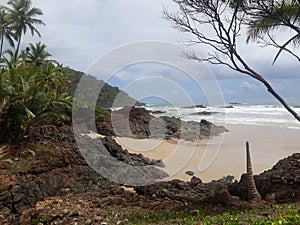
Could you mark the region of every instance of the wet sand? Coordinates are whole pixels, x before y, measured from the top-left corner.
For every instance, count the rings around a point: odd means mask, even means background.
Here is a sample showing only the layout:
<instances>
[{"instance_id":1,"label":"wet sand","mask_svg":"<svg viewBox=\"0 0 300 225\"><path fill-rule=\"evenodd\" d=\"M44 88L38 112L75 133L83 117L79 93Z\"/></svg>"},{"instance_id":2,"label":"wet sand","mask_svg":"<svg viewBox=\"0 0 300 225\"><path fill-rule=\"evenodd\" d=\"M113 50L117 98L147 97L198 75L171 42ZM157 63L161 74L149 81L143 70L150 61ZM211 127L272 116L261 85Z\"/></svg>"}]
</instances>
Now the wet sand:
<instances>
[{"instance_id":1,"label":"wet sand","mask_svg":"<svg viewBox=\"0 0 300 225\"><path fill-rule=\"evenodd\" d=\"M129 151L135 153L140 153L150 158L157 159L163 159L166 166L165 171L172 175L167 179L179 179L189 181L192 176L187 175L185 171L193 171L197 177L201 178L205 182L221 178L228 175L232 175L239 180L241 174L245 172L245 142L249 140L252 159L253 169L255 174L259 174L265 170L270 169L279 160L300 151L300 129L280 128L276 127L249 125L227 125L229 132L225 133L224 137L215 137L209 140L202 140L198 143L194 143L178 140L139 140L128 138L117 138L116 141Z\"/></svg>"}]
</instances>

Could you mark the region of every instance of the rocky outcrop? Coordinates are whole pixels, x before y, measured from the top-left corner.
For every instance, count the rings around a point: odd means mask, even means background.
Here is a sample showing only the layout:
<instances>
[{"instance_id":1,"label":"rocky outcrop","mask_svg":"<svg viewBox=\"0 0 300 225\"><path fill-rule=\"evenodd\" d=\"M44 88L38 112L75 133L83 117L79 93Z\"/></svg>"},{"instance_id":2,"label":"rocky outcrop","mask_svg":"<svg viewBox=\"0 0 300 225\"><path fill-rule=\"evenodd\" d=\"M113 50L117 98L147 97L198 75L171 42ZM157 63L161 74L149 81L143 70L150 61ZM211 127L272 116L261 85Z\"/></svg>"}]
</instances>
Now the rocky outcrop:
<instances>
[{"instance_id":1,"label":"rocky outcrop","mask_svg":"<svg viewBox=\"0 0 300 225\"><path fill-rule=\"evenodd\" d=\"M143 108L129 107L125 107L120 110L111 112L111 121L100 121L96 122L98 134L107 135L111 135L136 138L154 138L167 139L174 138L192 141L200 139L208 138L212 136L216 136L228 130L221 126L217 126L206 120L201 120L200 123L191 121L187 122L183 121L176 117L162 116L157 118L151 115L149 111Z\"/></svg>"},{"instance_id":2,"label":"rocky outcrop","mask_svg":"<svg viewBox=\"0 0 300 225\"><path fill-rule=\"evenodd\" d=\"M205 203L209 203L215 202L216 198L220 198L220 193L224 193L227 189L230 184L232 184L233 178L232 176L228 176L219 180L208 183L203 183L200 179L196 177L192 177L190 182L186 182L179 180L175 180L157 183L152 185L140 187L135 187L135 191L139 194L145 196L149 196L162 198L166 198L178 201L183 202L188 205L199 205ZM230 204L233 202L228 200L229 199L231 200L232 196L228 195L225 200L220 202L220 204Z\"/></svg>"},{"instance_id":3,"label":"rocky outcrop","mask_svg":"<svg viewBox=\"0 0 300 225\"><path fill-rule=\"evenodd\" d=\"M114 184L100 176L89 167L78 151L78 150L61 146L52 146L51 148L41 145L31 148L35 155L21 158L6 159L0 162L7 161L7 168L1 168L0 174L0 208L6 208L10 213L19 214L27 208L33 206L36 202L41 200L46 197L53 196L61 196L71 192L74 193L81 193L87 191L97 191L101 195L106 196L116 191L120 191L120 187Z\"/></svg>"},{"instance_id":4,"label":"rocky outcrop","mask_svg":"<svg viewBox=\"0 0 300 225\"><path fill-rule=\"evenodd\" d=\"M45 198L53 196L64 196L71 193L76 193L97 192L97 197L106 197L117 193L121 193L125 190L119 185L110 181L97 173L89 166L77 148L75 142L65 141L61 141L71 139L68 132L66 131L56 136L51 140L46 137L34 141L30 137L31 142L21 148L18 146L18 151L6 156L0 160L0 217L10 220L14 220L14 216L18 215L26 209L33 206L37 202ZM143 166L147 168L148 179L156 179L166 177L166 173L158 168L164 166L161 160L154 160L135 154L131 154L121 148L111 137L101 139L106 150L116 161L120 161L132 167L139 166ZM134 174L130 174L129 171L122 171L129 177L128 180L135 179ZM92 146L89 146L90 154L93 158L92 150ZM92 140L87 137L82 137L87 140ZM7 224L12 224L8 221ZM4 215L10 215L11 217Z\"/></svg>"},{"instance_id":5,"label":"rocky outcrop","mask_svg":"<svg viewBox=\"0 0 300 225\"><path fill-rule=\"evenodd\" d=\"M148 111L152 114L162 114L166 113L166 111L156 110L154 111Z\"/></svg>"},{"instance_id":6,"label":"rocky outcrop","mask_svg":"<svg viewBox=\"0 0 300 225\"><path fill-rule=\"evenodd\" d=\"M197 112L189 114L190 115L202 115L206 116L210 115L219 114L219 112L204 111L200 112Z\"/></svg>"},{"instance_id":7,"label":"rocky outcrop","mask_svg":"<svg viewBox=\"0 0 300 225\"><path fill-rule=\"evenodd\" d=\"M207 108L207 107L201 104L199 105L190 106L182 107L183 108L188 108L186 109L195 108Z\"/></svg>"},{"instance_id":8,"label":"rocky outcrop","mask_svg":"<svg viewBox=\"0 0 300 225\"><path fill-rule=\"evenodd\" d=\"M151 165L161 167L165 167L164 163L159 159L160 160L151 159L140 154L129 153L128 150L124 149L118 144L110 137L109 136L101 139L103 144L106 148L109 153L119 161L125 162L126 164L134 166L144 166Z\"/></svg>"},{"instance_id":9,"label":"rocky outcrop","mask_svg":"<svg viewBox=\"0 0 300 225\"><path fill-rule=\"evenodd\" d=\"M151 198L144 197L128 191L123 191L125 192L105 197L99 197L96 193L72 194L61 197L51 197L39 202L33 207L28 209L23 212L17 224L30 224L34 221L41 224L59 224L57 225L73 224L92 225L97 224L101 225L110 224L129 224L127 217L134 213L138 213L142 215L147 215L157 213L164 211L188 209L184 204L167 199ZM143 220L142 216L138 219Z\"/></svg>"},{"instance_id":10,"label":"rocky outcrop","mask_svg":"<svg viewBox=\"0 0 300 225\"><path fill-rule=\"evenodd\" d=\"M146 138L150 136L149 121L154 118L147 110L143 108L129 107L124 107L120 110L116 111L110 111L109 121L97 121L96 124L98 133L105 135L123 136L127 137L138 138Z\"/></svg>"},{"instance_id":11,"label":"rocky outcrop","mask_svg":"<svg viewBox=\"0 0 300 225\"><path fill-rule=\"evenodd\" d=\"M254 177L257 188L263 199L274 202L280 203L291 202L295 202L300 200L300 153L295 153L295 154L279 161L273 168L258 175ZM232 195L239 196L243 200L249 200L248 194L246 174L243 174L240 181L236 182L229 186L229 190Z\"/></svg>"}]
</instances>

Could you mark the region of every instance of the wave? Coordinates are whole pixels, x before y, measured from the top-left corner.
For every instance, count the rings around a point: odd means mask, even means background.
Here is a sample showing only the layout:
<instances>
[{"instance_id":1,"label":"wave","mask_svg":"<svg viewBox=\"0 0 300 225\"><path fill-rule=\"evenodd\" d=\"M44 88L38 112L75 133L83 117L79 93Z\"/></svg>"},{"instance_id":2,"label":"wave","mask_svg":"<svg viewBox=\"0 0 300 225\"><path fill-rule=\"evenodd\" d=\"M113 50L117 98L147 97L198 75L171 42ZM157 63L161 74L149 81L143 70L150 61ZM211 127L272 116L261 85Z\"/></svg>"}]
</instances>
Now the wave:
<instances>
[{"instance_id":1,"label":"wave","mask_svg":"<svg viewBox=\"0 0 300 225\"><path fill-rule=\"evenodd\" d=\"M202 119L206 119L218 124L226 123L229 124L237 124L258 125L262 125L291 128L300 129L300 125L298 121L294 119L286 109L279 105L256 105L243 104L239 105L234 105L234 107L226 108L217 107L197 108L198 107L187 108L167 106L155 106L147 107L147 109L157 111L164 111L165 115L179 117L187 121L199 121ZM300 107L295 108L296 112L300 114Z\"/></svg>"}]
</instances>

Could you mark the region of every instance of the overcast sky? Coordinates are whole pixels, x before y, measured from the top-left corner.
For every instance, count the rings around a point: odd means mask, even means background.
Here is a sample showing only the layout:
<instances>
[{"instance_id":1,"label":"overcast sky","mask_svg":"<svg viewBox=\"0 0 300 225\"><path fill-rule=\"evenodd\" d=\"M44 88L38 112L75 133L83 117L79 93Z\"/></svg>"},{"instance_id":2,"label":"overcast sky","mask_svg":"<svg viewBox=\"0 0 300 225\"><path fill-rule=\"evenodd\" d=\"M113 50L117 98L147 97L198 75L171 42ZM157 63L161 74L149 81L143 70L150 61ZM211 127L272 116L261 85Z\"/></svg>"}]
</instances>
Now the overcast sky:
<instances>
[{"instance_id":1,"label":"overcast sky","mask_svg":"<svg viewBox=\"0 0 300 225\"><path fill-rule=\"evenodd\" d=\"M38 27L43 38L33 37L28 33L24 39L23 47L30 43L41 41L48 46L48 50L54 58L69 67L86 72L96 59L104 55L119 46L134 42L150 40L163 41L178 44L191 37L173 29L169 22L164 19L162 13L164 7L174 12L178 9L171 0L113 0L109 1L99 0L33 0L33 5L42 9L44 14L41 18L47 25ZM253 44L248 46L241 42L241 51L243 55L253 67L267 77L278 91L292 103L300 105L300 88L299 63L287 55L282 55L275 66L271 65L276 50L268 48L260 48ZM235 73L223 67L208 65L219 80L226 102L238 101L243 102L275 102L260 83ZM171 80L174 73L174 68L163 66L156 66L148 63L126 67L117 73L110 79L110 83L121 88L142 77L153 76L164 76ZM186 82L185 87L193 98L197 99L198 92ZM201 52L206 53L206 47L201 47ZM0 0L2 5L8 1ZM174 81L179 80L174 76ZM284 41L285 36L281 34ZM177 71L177 75L181 73ZM136 91L134 95L138 95Z\"/></svg>"}]
</instances>

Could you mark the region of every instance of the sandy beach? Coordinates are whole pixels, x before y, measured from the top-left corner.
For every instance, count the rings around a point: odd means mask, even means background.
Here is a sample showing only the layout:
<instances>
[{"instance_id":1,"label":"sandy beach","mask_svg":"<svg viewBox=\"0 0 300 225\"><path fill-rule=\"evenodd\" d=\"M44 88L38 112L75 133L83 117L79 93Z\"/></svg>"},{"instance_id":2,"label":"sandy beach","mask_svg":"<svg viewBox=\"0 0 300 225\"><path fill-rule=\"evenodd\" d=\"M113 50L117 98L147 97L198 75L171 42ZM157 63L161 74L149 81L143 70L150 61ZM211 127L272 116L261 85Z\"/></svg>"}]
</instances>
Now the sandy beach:
<instances>
[{"instance_id":1,"label":"sandy beach","mask_svg":"<svg viewBox=\"0 0 300 225\"><path fill-rule=\"evenodd\" d=\"M225 125L230 132L226 132L223 137L215 137L209 140L202 140L197 143L193 143L180 140L168 140L146 139L140 140L128 138L116 138L116 140L124 148L133 153L140 153L148 157L155 159L162 159L166 166L164 170L171 176L167 179L180 179L186 181L190 180L191 176L187 175L185 171L193 171L197 177L201 178L205 182L221 178L227 175L233 175L235 179L239 179L241 174L245 172L245 142L249 140L251 150L253 169L255 174L259 174L265 170L269 169L279 160L300 151L300 129L281 128L268 126L246 125Z\"/></svg>"}]
</instances>

